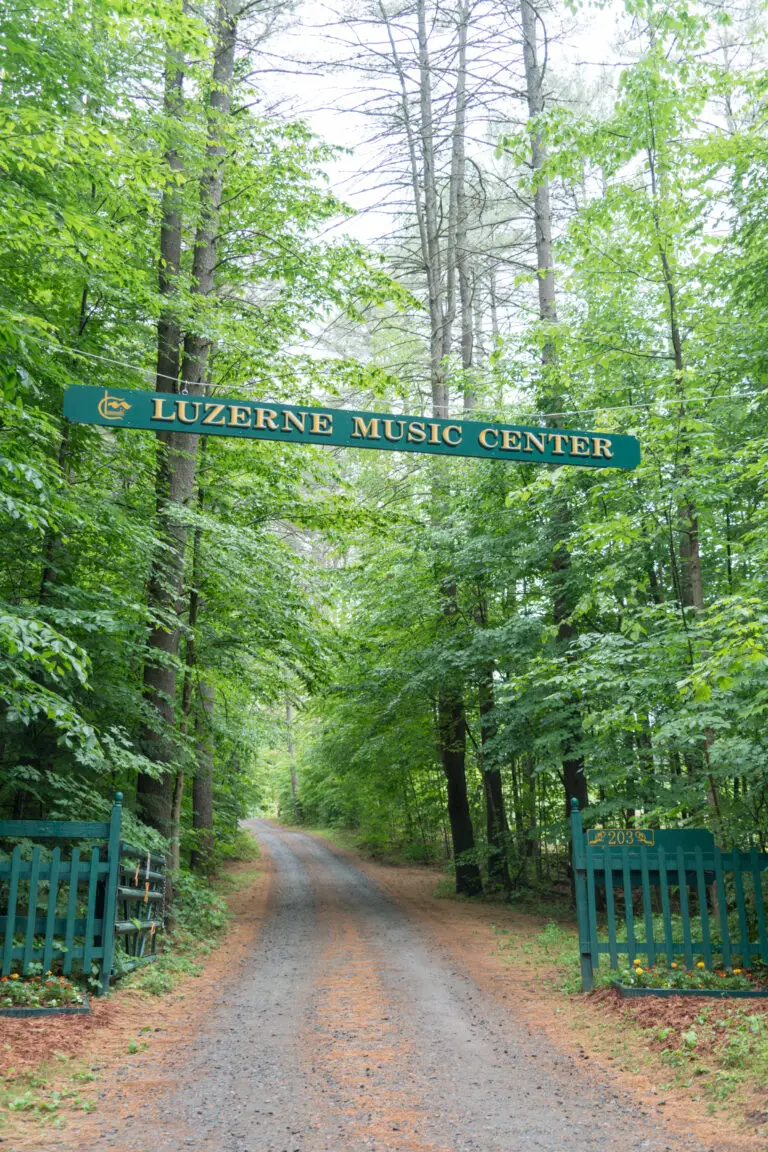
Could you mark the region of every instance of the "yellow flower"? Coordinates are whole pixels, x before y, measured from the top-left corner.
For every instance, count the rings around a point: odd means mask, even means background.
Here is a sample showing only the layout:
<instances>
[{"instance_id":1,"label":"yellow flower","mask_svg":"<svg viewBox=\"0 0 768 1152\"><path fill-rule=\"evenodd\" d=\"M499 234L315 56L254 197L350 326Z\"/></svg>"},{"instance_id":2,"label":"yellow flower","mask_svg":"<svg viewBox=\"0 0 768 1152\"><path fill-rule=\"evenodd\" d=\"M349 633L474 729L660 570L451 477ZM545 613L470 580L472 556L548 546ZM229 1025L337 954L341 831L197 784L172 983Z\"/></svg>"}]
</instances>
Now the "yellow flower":
<instances>
[{"instance_id":1,"label":"yellow flower","mask_svg":"<svg viewBox=\"0 0 768 1152\"><path fill-rule=\"evenodd\" d=\"M706 964L702 961L698 961L696 967L699 969L704 969Z\"/></svg>"},{"instance_id":2,"label":"yellow flower","mask_svg":"<svg viewBox=\"0 0 768 1152\"><path fill-rule=\"evenodd\" d=\"M733 971L734 975L743 973L741 968L734 968Z\"/></svg>"},{"instance_id":3,"label":"yellow flower","mask_svg":"<svg viewBox=\"0 0 768 1152\"><path fill-rule=\"evenodd\" d=\"M12 973L11 975L11 979L13 980L17 980L20 978L19 977L18 973Z\"/></svg>"},{"instance_id":4,"label":"yellow flower","mask_svg":"<svg viewBox=\"0 0 768 1152\"><path fill-rule=\"evenodd\" d=\"M635 959L633 962L634 966L639 966L641 963L642 962L638 959Z\"/></svg>"},{"instance_id":5,"label":"yellow flower","mask_svg":"<svg viewBox=\"0 0 768 1152\"><path fill-rule=\"evenodd\" d=\"M678 966L677 962L671 962L671 968L676 969Z\"/></svg>"},{"instance_id":6,"label":"yellow flower","mask_svg":"<svg viewBox=\"0 0 768 1152\"><path fill-rule=\"evenodd\" d=\"M643 968L638 966L635 970L637 973L641 973L643 972Z\"/></svg>"}]
</instances>

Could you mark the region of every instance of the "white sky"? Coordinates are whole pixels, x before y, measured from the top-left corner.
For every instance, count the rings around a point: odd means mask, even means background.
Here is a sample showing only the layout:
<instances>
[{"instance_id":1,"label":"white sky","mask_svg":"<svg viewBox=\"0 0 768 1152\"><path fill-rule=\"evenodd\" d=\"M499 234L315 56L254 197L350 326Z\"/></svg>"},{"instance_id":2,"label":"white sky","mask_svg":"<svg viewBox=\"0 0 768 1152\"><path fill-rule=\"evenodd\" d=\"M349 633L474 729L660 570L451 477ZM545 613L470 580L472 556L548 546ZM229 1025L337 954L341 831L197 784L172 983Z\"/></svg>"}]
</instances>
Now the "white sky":
<instances>
[{"instance_id":1,"label":"white sky","mask_svg":"<svg viewBox=\"0 0 768 1152\"><path fill-rule=\"evenodd\" d=\"M305 0L296 10L295 25L269 42L267 52L277 57L298 57L317 62L319 74L301 75L276 72L266 76L263 83L270 102L279 101L283 112L306 120L322 139L352 151L327 168L335 193L359 213L354 219L344 221L339 227L363 241L371 244L389 231L392 215L380 207L381 191L371 186L371 170L377 163L377 147L367 142L371 131L371 120L358 110L370 91L364 75L332 67L348 51L339 44L339 30L335 28L333 10L319 0ZM549 46L549 68L560 74L578 72L584 84L592 86L608 73L614 77L620 64L615 45L622 25L627 28L623 5L611 2L604 8L587 8L563 35ZM483 164L492 165L493 144L489 140ZM499 53L509 50L500 44Z\"/></svg>"}]
</instances>

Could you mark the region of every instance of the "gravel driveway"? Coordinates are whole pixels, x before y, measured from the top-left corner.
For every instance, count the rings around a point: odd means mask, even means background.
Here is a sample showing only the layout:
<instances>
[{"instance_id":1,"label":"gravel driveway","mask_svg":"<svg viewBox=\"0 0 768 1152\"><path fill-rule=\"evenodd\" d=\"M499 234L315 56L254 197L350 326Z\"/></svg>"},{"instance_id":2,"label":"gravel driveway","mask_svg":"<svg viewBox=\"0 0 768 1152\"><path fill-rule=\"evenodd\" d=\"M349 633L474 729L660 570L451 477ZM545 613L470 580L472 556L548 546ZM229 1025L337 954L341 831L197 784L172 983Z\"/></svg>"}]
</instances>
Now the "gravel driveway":
<instances>
[{"instance_id":1,"label":"gravel driveway","mask_svg":"<svg viewBox=\"0 0 768 1152\"><path fill-rule=\"evenodd\" d=\"M175 1087L152 1108L104 1134L97 1146L127 1152L361 1152L588 1152L717 1152L667 1134L657 1118L611 1088L585 1061L565 1055L514 1017L513 1010L484 997L475 983L454 970L450 960L405 912L349 862L309 835L277 829L263 821L248 824L272 859L275 873L268 917L247 964L222 985L225 996L178 1056Z\"/></svg>"}]
</instances>

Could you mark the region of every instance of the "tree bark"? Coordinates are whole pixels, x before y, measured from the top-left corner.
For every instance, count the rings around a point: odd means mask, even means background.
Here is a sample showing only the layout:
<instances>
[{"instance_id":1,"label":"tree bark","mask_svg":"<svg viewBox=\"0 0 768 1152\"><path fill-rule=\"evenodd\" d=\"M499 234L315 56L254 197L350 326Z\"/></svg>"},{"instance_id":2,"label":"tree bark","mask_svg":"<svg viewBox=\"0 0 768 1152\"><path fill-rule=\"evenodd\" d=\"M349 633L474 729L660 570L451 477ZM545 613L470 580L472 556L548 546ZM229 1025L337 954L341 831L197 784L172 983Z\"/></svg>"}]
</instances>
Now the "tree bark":
<instances>
[{"instance_id":1,"label":"tree bark","mask_svg":"<svg viewBox=\"0 0 768 1152\"><path fill-rule=\"evenodd\" d=\"M474 836L468 800L465 767L466 741L466 729L464 707L461 693L448 686L441 686L438 697L438 734L441 759L446 780L448 808L454 855L457 894L472 896L482 892L482 882L479 868L476 862L461 860L462 855L473 852L475 847Z\"/></svg>"},{"instance_id":2,"label":"tree bark","mask_svg":"<svg viewBox=\"0 0 768 1152\"><path fill-rule=\"evenodd\" d=\"M507 856L507 841L509 829L504 802L501 772L498 767L489 766L487 746L494 733L492 714L494 707L493 663L488 663L479 684L479 700L482 770L486 811L486 826L488 849L488 882L493 887L500 887L508 892L511 886Z\"/></svg>"},{"instance_id":3,"label":"tree bark","mask_svg":"<svg viewBox=\"0 0 768 1152\"><path fill-rule=\"evenodd\" d=\"M523 35L523 49L529 119L531 123L531 164L534 181L534 219L537 262L537 284L540 321L551 326L557 323L555 274L552 250L552 217L548 179L543 174L546 161L546 149L535 120L544 112L543 69L539 62L536 25L537 13L530 0L520 0ZM564 499L556 496L551 521L553 537L553 553L551 567L553 578L553 614L559 646L567 652L574 633L570 618L569 582L571 557L567 544L570 528L570 512ZM582 724L578 704L574 702L563 743L562 766L566 817L570 814L571 800L576 799L583 810L589 802L584 758L580 752ZM549 411L560 407L559 389L553 389L551 374L546 373L556 357L554 342L548 335L543 342L541 359L544 372L544 404Z\"/></svg>"},{"instance_id":4,"label":"tree bark","mask_svg":"<svg viewBox=\"0 0 768 1152\"><path fill-rule=\"evenodd\" d=\"M196 768L193 783L193 829L196 834L195 845L191 854L191 866L193 870L209 876L214 870L214 854L215 848L213 810L213 775L214 753L213 721L214 707L214 688L206 681L201 679L199 686L199 703L196 715L197 744L196 749Z\"/></svg>"},{"instance_id":5,"label":"tree bark","mask_svg":"<svg viewBox=\"0 0 768 1152\"><path fill-rule=\"evenodd\" d=\"M299 796L299 785L298 774L295 759L295 748L293 722L293 707L290 700L286 699L285 709L286 713L287 743L290 766L290 777L292 798L294 810L295 821L300 823L301 815Z\"/></svg>"},{"instance_id":6,"label":"tree bark","mask_svg":"<svg viewBox=\"0 0 768 1152\"><path fill-rule=\"evenodd\" d=\"M189 505L194 489L198 436L172 433L158 436L161 442L157 480L157 516L165 549L154 558L149 584L149 611L152 619L144 671L144 691L154 718L142 728L142 744L145 754L157 767L156 773L139 775L137 794L144 819L166 836L172 836L172 812L176 670L180 641L180 603L183 589L187 528L180 511ZM236 37L236 15L227 0L218 0L216 22L216 37L207 129L206 163L200 186L200 210L195 239L191 292L205 299L213 292L225 152L220 121L230 113ZM181 392L199 395L203 390L210 346L209 338L195 333L186 333L181 368ZM181 215L174 197L166 203L161 242L164 246L159 283L170 289L181 249ZM170 313L158 325L158 373L163 364L163 376L157 382L171 384L178 373L180 350ZM180 96L180 68L169 67L166 83L168 101L172 108Z\"/></svg>"},{"instance_id":7,"label":"tree bark","mask_svg":"<svg viewBox=\"0 0 768 1152\"><path fill-rule=\"evenodd\" d=\"M420 127L423 175L425 233L427 253L426 275L427 279L430 325L430 368L433 416L447 419L449 402L448 389L444 376L444 358L447 353L445 345L445 314L442 290L442 266L439 238L439 201L437 188L432 101L432 79L426 19L426 0L417 0L417 29L419 64Z\"/></svg>"},{"instance_id":8,"label":"tree bark","mask_svg":"<svg viewBox=\"0 0 768 1152\"><path fill-rule=\"evenodd\" d=\"M466 95L466 51L468 6L463 5L459 31L459 58L449 186L448 237L447 252L441 250L441 208L437 182L436 153L432 95L432 71L427 24L426 0L416 0L418 64L418 124L412 116L406 77L386 10L379 0L379 12L387 32L393 64L400 88L401 107L409 160L412 190L427 289L430 335L430 379L433 417L446 418L449 414L449 389L445 377L445 359L449 353L455 306L458 194L457 174L463 171ZM448 807L455 858L475 848L467 792L464 756L466 740L464 703L461 684L445 682L438 688L436 706L437 745L447 784ZM470 895L482 889L480 869L474 863L456 865L456 890ZM455 614L456 589L451 584L444 588L448 602L445 615L447 627ZM434 515L437 521L441 514L436 495Z\"/></svg>"}]
</instances>

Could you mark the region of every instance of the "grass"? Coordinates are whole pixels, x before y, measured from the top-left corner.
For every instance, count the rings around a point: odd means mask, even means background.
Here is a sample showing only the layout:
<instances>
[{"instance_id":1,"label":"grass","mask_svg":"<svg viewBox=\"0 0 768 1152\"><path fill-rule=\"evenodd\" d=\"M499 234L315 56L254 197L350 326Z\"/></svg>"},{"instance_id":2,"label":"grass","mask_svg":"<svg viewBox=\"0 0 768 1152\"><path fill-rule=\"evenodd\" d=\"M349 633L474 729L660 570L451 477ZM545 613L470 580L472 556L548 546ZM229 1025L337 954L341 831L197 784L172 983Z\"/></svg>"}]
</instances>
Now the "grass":
<instances>
[{"instance_id":1,"label":"grass","mask_svg":"<svg viewBox=\"0 0 768 1152\"><path fill-rule=\"evenodd\" d=\"M57 1053L57 1065L43 1066L33 1071L17 1071L9 1068L0 1079L0 1132L5 1126L3 1113L22 1114L53 1127L64 1127L67 1113L95 1111L96 1103L82 1092L82 1085L97 1079L97 1075L85 1066L72 1064L68 1057ZM69 1065L62 1081L61 1064ZM54 1077L57 1087L52 1088Z\"/></svg>"}]
</instances>

